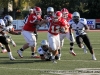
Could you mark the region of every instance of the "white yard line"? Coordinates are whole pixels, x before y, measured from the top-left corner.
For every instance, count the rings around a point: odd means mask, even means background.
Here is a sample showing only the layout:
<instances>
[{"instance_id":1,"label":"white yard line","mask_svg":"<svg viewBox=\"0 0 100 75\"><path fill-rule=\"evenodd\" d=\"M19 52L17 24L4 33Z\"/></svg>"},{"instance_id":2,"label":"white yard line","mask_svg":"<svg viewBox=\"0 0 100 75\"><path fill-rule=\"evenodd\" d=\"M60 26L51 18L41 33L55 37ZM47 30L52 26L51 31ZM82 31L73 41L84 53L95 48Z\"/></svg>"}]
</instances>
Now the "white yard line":
<instances>
[{"instance_id":1,"label":"white yard line","mask_svg":"<svg viewBox=\"0 0 100 75\"><path fill-rule=\"evenodd\" d=\"M41 75L47 75L45 73L48 73L48 75L50 75L50 74L59 74L59 75L73 75L74 74L74 75L92 75L93 74L93 75L96 74L96 75L99 75L100 74L100 68L77 68L75 70L51 70L52 69L10 68L10 67L2 67L2 66L0 66L0 69L11 69L11 70L29 70L29 71L40 71L41 72ZM44 74L43 74L44 73Z\"/></svg>"}]
</instances>

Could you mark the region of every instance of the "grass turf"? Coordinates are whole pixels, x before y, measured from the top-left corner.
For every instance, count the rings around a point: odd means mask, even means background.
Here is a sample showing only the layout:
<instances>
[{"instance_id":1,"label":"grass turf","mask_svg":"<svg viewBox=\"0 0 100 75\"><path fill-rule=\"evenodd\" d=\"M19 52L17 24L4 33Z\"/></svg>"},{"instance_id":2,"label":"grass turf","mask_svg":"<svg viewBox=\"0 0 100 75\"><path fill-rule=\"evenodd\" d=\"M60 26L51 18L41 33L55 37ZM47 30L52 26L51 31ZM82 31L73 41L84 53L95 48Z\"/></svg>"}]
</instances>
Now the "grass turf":
<instances>
[{"instance_id":1,"label":"grass turf","mask_svg":"<svg viewBox=\"0 0 100 75\"><path fill-rule=\"evenodd\" d=\"M38 58L31 58L31 52L30 48L29 48L23 52L23 54L24 58L20 58L17 53L17 50L20 49L25 42L22 36L21 35L15 36L17 35L11 35L15 42L16 42L17 46L15 47L14 47L10 44L12 50L13 56L17 59L14 61L9 60L8 55L7 53L2 54L1 52L0 57L0 75L84 75L82 74L89 75L99 75L100 73L100 32L89 32L88 35L93 46L97 59L98 60L94 61L90 59L92 58L90 52L89 54L89 50L87 54L84 54L83 50L79 48L78 47L75 42L74 49L75 53L76 51L77 56L72 56L69 52L69 41L66 39L65 38L64 47L62 49L61 54L62 52L62 56L60 61L56 61L59 63L55 64L54 64L50 61L42 61ZM47 32L39 32L39 37L37 43L38 43L37 46L38 47L40 46L40 42L44 39L47 39Z\"/></svg>"}]
</instances>

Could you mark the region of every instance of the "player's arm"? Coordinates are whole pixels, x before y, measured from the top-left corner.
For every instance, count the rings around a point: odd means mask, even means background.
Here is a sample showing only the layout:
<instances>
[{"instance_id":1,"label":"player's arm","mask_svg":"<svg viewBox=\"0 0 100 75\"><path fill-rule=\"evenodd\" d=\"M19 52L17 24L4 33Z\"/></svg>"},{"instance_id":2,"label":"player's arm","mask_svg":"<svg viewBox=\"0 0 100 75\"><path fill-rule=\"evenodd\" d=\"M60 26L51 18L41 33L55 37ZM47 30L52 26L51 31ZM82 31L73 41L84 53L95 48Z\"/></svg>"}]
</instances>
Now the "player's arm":
<instances>
[{"instance_id":1,"label":"player's arm","mask_svg":"<svg viewBox=\"0 0 100 75\"><path fill-rule=\"evenodd\" d=\"M21 32L18 32L14 31L14 28L10 29L9 28L9 33L15 35L21 35Z\"/></svg>"},{"instance_id":2,"label":"player's arm","mask_svg":"<svg viewBox=\"0 0 100 75\"><path fill-rule=\"evenodd\" d=\"M44 24L48 23L48 20L44 19L40 21L37 23L37 24L41 26Z\"/></svg>"},{"instance_id":3,"label":"player's arm","mask_svg":"<svg viewBox=\"0 0 100 75\"><path fill-rule=\"evenodd\" d=\"M87 22L85 18L83 23L84 23L85 32L88 32L89 28L89 25L88 27Z\"/></svg>"},{"instance_id":4,"label":"player's arm","mask_svg":"<svg viewBox=\"0 0 100 75\"><path fill-rule=\"evenodd\" d=\"M88 32L89 30L89 26L88 25L84 25L85 29L85 32Z\"/></svg>"},{"instance_id":5,"label":"player's arm","mask_svg":"<svg viewBox=\"0 0 100 75\"><path fill-rule=\"evenodd\" d=\"M60 29L61 34L62 33L64 33L68 32L68 28L69 24L65 19L62 23L62 25Z\"/></svg>"}]
</instances>

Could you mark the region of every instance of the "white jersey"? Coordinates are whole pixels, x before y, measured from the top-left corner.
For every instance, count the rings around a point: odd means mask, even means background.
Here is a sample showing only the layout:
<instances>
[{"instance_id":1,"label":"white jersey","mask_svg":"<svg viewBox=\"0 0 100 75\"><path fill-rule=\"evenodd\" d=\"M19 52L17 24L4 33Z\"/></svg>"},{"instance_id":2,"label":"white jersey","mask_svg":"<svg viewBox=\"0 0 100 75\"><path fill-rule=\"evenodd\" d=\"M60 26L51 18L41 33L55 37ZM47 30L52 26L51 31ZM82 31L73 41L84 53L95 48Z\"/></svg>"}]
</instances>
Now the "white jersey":
<instances>
[{"instance_id":1,"label":"white jersey","mask_svg":"<svg viewBox=\"0 0 100 75\"><path fill-rule=\"evenodd\" d=\"M84 26L87 25L87 22L85 18L80 18L78 23L77 24L72 20L69 21L70 26L72 29L73 31L74 29L75 36L83 35L87 33L83 30L85 30Z\"/></svg>"},{"instance_id":2,"label":"white jersey","mask_svg":"<svg viewBox=\"0 0 100 75\"><path fill-rule=\"evenodd\" d=\"M13 25L9 25L11 26L8 26L4 29L8 32L13 29Z\"/></svg>"},{"instance_id":3,"label":"white jersey","mask_svg":"<svg viewBox=\"0 0 100 75\"><path fill-rule=\"evenodd\" d=\"M43 54L43 55L49 52L47 51L48 52L44 51L40 46L37 51L40 55Z\"/></svg>"},{"instance_id":4,"label":"white jersey","mask_svg":"<svg viewBox=\"0 0 100 75\"><path fill-rule=\"evenodd\" d=\"M0 19L0 24L3 28L0 28L0 30L3 30L4 26L5 28L5 24L3 19ZM0 34L1 37L3 35L1 34Z\"/></svg>"},{"instance_id":5,"label":"white jersey","mask_svg":"<svg viewBox=\"0 0 100 75\"><path fill-rule=\"evenodd\" d=\"M0 25L4 27L5 25L4 20L2 19L0 19Z\"/></svg>"}]
</instances>

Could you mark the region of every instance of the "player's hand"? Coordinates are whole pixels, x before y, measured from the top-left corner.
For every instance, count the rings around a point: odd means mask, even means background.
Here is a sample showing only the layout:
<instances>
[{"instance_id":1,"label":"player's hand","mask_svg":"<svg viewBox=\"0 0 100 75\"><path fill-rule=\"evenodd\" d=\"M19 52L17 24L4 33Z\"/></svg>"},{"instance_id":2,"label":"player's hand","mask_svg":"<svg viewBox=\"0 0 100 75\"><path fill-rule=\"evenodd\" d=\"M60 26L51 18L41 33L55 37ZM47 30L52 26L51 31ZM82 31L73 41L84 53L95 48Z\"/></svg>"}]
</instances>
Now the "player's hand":
<instances>
[{"instance_id":1,"label":"player's hand","mask_svg":"<svg viewBox=\"0 0 100 75\"><path fill-rule=\"evenodd\" d=\"M21 32L18 32L17 35L21 35Z\"/></svg>"},{"instance_id":2,"label":"player's hand","mask_svg":"<svg viewBox=\"0 0 100 75\"><path fill-rule=\"evenodd\" d=\"M61 33L65 33L66 32L64 27L62 27L59 29Z\"/></svg>"},{"instance_id":3,"label":"player's hand","mask_svg":"<svg viewBox=\"0 0 100 75\"><path fill-rule=\"evenodd\" d=\"M47 15L44 15L44 19L48 18L47 17Z\"/></svg>"}]
</instances>

